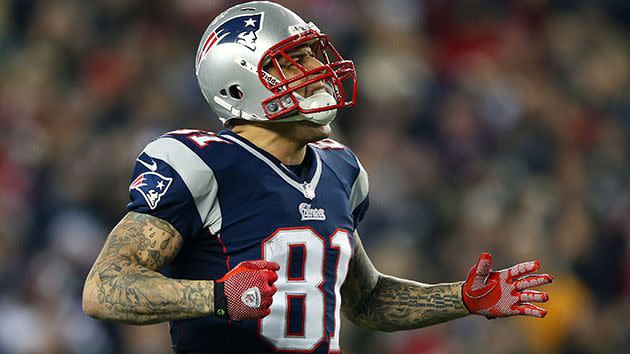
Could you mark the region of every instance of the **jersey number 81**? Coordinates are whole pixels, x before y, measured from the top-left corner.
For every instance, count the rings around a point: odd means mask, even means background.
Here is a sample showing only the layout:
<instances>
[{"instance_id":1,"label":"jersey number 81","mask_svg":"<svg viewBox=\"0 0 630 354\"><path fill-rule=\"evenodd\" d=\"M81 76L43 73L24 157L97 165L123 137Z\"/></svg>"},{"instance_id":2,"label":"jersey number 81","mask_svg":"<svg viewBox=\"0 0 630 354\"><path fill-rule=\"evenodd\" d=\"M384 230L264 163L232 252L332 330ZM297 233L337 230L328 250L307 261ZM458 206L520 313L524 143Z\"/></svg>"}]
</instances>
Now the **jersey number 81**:
<instances>
[{"instance_id":1,"label":"jersey number 81","mask_svg":"<svg viewBox=\"0 0 630 354\"><path fill-rule=\"evenodd\" d=\"M281 266L276 284L278 289L271 307L271 313L260 321L259 334L279 350L310 351L314 349L325 339L326 329L326 298L324 288L325 281L326 249L326 240L310 228L293 228L289 229L279 229L263 242L263 260L277 262ZM334 330L331 336L329 351L339 351L339 335L340 323L339 312L341 304L340 289L347 275L348 267L352 252L350 237L347 231L338 229L329 237L330 247L338 250L339 255L335 264L334 297ZM303 247L302 261L303 269L300 276L292 278L289 270L293 251L297 247ZM291 323L290 308L292 303L302 304L302 317L300 324Z\"/></svg>"}]
</instances>

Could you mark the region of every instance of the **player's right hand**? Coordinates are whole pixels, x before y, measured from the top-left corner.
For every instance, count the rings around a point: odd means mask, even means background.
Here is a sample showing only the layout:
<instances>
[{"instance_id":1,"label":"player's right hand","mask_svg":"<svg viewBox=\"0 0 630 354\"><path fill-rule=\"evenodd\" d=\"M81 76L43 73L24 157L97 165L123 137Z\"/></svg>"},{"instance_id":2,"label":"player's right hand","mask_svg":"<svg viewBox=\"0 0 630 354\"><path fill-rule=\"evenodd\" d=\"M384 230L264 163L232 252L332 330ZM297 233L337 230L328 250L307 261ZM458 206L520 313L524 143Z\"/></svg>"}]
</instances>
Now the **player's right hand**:
<instances>
[{"instance_id":1,"label":"player's right hand","mask_svg":"<svg viewBox=\"0 0 630 354\"><path fill-rule=\"evenodd\" d=\"M222 318L228 318L234 320L244 320L259 319L267 316L270 312L269 308L272 303L272 296L276 293L277 289L273 283L278 279L276 271L280 269L279 265L274 262L269 262L262 260L246 261L240 263L220 279L214 281L215 309L215 316Z\"/></svg>"}]
</instances>

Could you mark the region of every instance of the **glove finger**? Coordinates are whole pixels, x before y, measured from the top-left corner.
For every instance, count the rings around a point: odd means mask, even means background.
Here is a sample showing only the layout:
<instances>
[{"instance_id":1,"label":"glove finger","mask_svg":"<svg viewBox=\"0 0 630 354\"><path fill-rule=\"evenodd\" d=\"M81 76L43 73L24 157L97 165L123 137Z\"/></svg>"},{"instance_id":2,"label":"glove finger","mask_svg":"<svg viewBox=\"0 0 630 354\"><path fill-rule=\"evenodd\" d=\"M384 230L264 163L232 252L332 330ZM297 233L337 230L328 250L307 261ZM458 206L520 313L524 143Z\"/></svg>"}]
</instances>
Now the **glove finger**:
<instances>
[{"instance_id":1,"label":"glove finger","mask_svg":"<svg viewBox=\"0 0 630 354\"><path fill-rule=\"evenodd\" d=\"M271 311L269 308L264 308L266 309L261 310L261 317L259 318L263 318L269 315Z\"/></svg>"},{"instance_id":2,"label":"glove finger","mask_svg":"<svg viewBox=\"0 0 630 354\"><path fill-rule=\"evenodd\" d=\"M276 294L277 290L277 287L274 285L270 286L266 284L265 284L260 287L261 297L265 298L269 298Z\"/></svg>"},{"instance_id":3,"label":"glove finger","mask_svg":"<svg viewBox=\"0 0 630 354\"><path fill-rule=\"evenodd\" d=\"M267 283L270 285L272 285L278 278L278 276L276 272L271 270L264 270Z\"/></svg>"},{"instance_id":4,"label":"glove finger","mask_svg":"<svg viewBox=\"0 0 630 354\"><path fill-rule=\"evenodd\" d=\"M260 308L265 309L270 307L273 301L272 296L263 296L260 306Z\"/></svg>"},{"instance_id":5,"label":"glove finger","mask_svg":"<svg viewBox=\"0 0 630 354\"><path fill-rule=\"evenodd\" d=\"M264 267L264 262L266 261L260 260L251 260L249 261L244 261L239 264L239 266L242 266L251 269L263 269Z\"/></svg>"},{"instance_id":6,"label":"glove finger","mask_svg":"<svg viewBox=\"0 0 630 354\"><path fill-rule=\"evenodd\" d=\"M492 270L492 257L488 252L483 252L480 257L477 264L470 270L468 278L469 279L473 277L471 284L471 290L475 291L484 288L486 285L486 280L488 276Z\"/></svg>"},{"instance_id":7,"label":"glove finger","mask_svg":"<svg viewBox=\"0 0 630 354\"><path fill-rule=\"evenodd\" d=\"M549 300L549 296L546 292L530 290L526 290L517 294L521 302L546 302Z\"/></svg>"},{"instance_id":8,"label":"glove finger","mask_svg":"<svg viewBox=\"0 0 630 354\"><path fill-rule=\"evenodd\" d=\"M512 306L512 309L517 312L518 315L530 316L533 317L544 318L548 311L540 307L530 304L525 303L520 305Z\"/></svg>"},{"instance_id":9,"label":"glove finger","mask_svg":"<svg viewBox=\"0 0 630 354\"><path fill-rule=\"evenodd\" d=\"M522 290L530 288L535 287L541 286L552 282L553 278L550 274L538 274L534 275L526 276L515 281L515 286L517 290Z\"/></svg>"},{"instance_id":10,"label":"glove finger","mask_svg":"<svg viewBox=\"0 0 630 354\"><path fill-rule=\"evenodd\" d=\"M277 287L274 285L271 286L267 285L263 285L265 286L261 287L261 295L264 297L272 297L277 291Z\"/></svg>"},{"instance_id":11,"label":"glove finger","mask_svg":"<svg viewBox=\"0 0 630 354\"><path fill-rule=\"evenodd\" d=\"M476 276L485 278L492 270L493 262L492 257L489 253L485 252L483 253L482 253L476 266L477 267L476 272Z\"/></svg>"},{"instance_id":12,"label":"glove finger","mask_svg":"<svg viewBox=\"0 0 630 354\"><path fill-rule=\"evenodd\" d=\"M278 271L280 268L279 264L275 262L269 262L265 261L264 268L264 269L268 269L274 271Z\"/></svg>"},{"instance_id":13,"label":"glove finger","mask_svg":"<svg viewBox=\"0 0 630 354\"><path fill-rule=\"evenodd\" d=\"M533 261L520 263L513 266L508 269L508 279L512 279L528 274L532 273L538 270L540 266L540 262L537 260Z\"/></svg>"},{"instance_id":14,"label":"glove finger","mask_svg":"<svg viewBox=\"0 0 630 354\"><path fill-rule=\"evenodd\" d=\"M270 306L271 304L273 295L277 292L277 288L274 286L269 286L265 283L260 287L261 301L260 308L265 308Z\"/></svg>"},{"instance_id":15,"label":"glove finger","mask_svg":"<svg viewBox=\"0 0 630 354\"><path fill-rule=\"evenodd\" d=\"M252 269L259 269L257 270L267 269L271 270L276 271L280 269L279 265L275 262L269 262L262 260L256 260L252 261L244 261L239 265Z\"/></svg>"}]
</instances>

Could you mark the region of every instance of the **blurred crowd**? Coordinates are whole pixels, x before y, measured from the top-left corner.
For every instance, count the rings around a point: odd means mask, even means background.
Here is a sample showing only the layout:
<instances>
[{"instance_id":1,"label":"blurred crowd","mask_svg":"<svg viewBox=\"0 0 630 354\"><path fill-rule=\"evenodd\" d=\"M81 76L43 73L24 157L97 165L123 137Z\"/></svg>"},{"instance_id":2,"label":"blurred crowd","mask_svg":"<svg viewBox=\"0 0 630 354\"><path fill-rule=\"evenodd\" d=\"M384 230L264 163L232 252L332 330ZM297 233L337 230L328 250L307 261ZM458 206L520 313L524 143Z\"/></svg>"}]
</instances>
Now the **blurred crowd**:
<instances>
[{"instance_id":1,"label":"blurred crowd","mask_svg":"<svg viewBox=\"0 0 630 354\"><path fill-rule=\"evenodd\" d=\"M365 331L344 322L342 345L346 354L478 353L630 353L630 98L630 6L627 1L549 0L472 1L460 0L295 0L279 2L320 26L343 55L357 64L360 94L358 107L341 112L335 122L335 137L355 150L369 174L371 207L360 230L369 255L380 271L429 283L461 280L483 250L493 253L497 267L539 258L545 271L555 275L546 320L523 318L491 321L475 316L420 330L388 334ZM0 0L0 353L169 353L170 341L166 324L142 327L120 325L91 320L80 311L82 284L110 229L125 214L131 171L136 156L153 137L178 128L223 129L200 93L194 74L194 53L208 21L235 2L222 0Z\"/></svg>"}]
</instances>

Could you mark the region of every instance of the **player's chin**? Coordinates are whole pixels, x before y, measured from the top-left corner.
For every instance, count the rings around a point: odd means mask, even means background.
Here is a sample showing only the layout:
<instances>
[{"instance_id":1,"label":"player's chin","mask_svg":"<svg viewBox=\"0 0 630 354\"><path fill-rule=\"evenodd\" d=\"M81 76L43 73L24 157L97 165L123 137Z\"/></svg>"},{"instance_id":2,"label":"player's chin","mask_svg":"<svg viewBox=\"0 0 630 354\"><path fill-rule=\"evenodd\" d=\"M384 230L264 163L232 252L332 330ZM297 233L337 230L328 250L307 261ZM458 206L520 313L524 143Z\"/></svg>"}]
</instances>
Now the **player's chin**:
<instances>
[{"instance_id":1,"label":"player's chin","mask_svg":"<svg viewBox=\"0 0 630 354\"><path fill-rule=\"evenodd\" d=\"M310 122L306 122L306 126L307 126L309 131L312 132L312 141L317 141L330 137L332 130L329 123L322 125L318 124L308 121Z\"/></svg>"}]
</instances>

